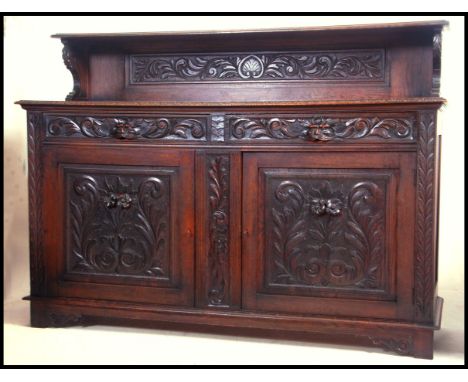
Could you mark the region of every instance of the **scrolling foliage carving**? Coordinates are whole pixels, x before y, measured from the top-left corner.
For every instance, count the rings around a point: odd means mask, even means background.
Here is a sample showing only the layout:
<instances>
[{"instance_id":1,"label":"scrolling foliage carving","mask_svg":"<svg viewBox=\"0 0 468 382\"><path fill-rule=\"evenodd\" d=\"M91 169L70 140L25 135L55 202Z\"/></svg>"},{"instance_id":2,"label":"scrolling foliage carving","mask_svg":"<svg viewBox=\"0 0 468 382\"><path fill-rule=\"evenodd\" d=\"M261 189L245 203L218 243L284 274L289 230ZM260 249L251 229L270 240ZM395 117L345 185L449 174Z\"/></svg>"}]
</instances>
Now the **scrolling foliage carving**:
<instances>
[{"instance_id":1,"label":"scrolling foliage carving","mask_svg":"<svg viewBox=\"0 0 468 382\"><path fill-rule=\"evenodd\" d=\"M434 282L435 272L433 262L435 248L433 236L434 230L434 214L435 202L434 198L435 166L435 146L436 132L435 115L433 111L420 113L419 136L417 158L417 188L416 211L415 252L415 300L417 317L422 320L430 320L432 317L432 302L434 294Z\"/></svg>"},{"instance_id":2,"label":"scrolling foliage carving","mask_svg":"<svg viewBox=\"0 0 468 382\"><path fill-rule=\"evenodd\" d=\"M384 52L379 50L349 52L341 51L317 52L237 54L187 55L136 55L130 56L130 80L132 84L146 83L196 81L245 81L260 80L264 81L291 80L314 81L318 80L357 81L384 81Z\"/></svg>"},{"instance_id":3,"label":"scrolling foliage carving","mask_svg":"<svg viewBox=\"0 0 468 382\"><path fill-rule=\"evenodd\" d=\"M65 41L63 41L64 46L62 52L62 57L65 65L72 75L73 81L73 89L66 97L67 101L71 100L82 99L86 98L84 91L81 88L81 83L80 76L78 70L78 64L76 56L74 52L74 46L73 48Z\"/></svg>"},{"instance_id":4,"label":"scrolling foliage carving","mask_svg":"<svg viewBox=\"0 0 468 382\"><path fill-rule=\"evenodd\" d=\"M369 336L369 338L373 344L381 347L386 351L396 352L397 354L404 355L410 355L413 350L413 337L409 336L405 338L398 338L400 339L395 338L379 337Z\"/></svg>"},{"instance_id":5,"label":"scrolling foliage carving","mask_svg":"<svg viewBox=\"0 0 468 382\"><path fill-rule=\"evenodd\" d=\"M169 278L169 248L170 244L169 225L170 220L169 181L168 176L118 175L88 175L68 173L70 183L68 206L69 231L68 272L133 275L162 278Z\"/></svg>"},{"instance_id":6,"label":"scrolling foliage carving","mask_svg":"<svg viewBox=\"0 0 468 382\"><path fill-rule=\"evenodd\" d=\"M293 117L286 118L282 117L247 117L231 116L228 121L233 139L288 140L329 141L354 140L371 137L383 139L413 140L413 119L409 117L404 118L398 117L364 117L344 118L324 116L319 116L299 118Z\"/></svg>"},{"instance_id":7,"label":"scrolling foliage carving","mask_svg":"<svg viewBox=\"0 0 468 382\"><path fill-rule=\"evenodd\" d=\"M42 219L42 173L40 155L41 136L42 120L42 113L28 112L28 186L29 208L30 251L30 265L31 295L42 295L45 291L45 278L43 246Z\"/></svg>"},{"instance_id":8,"label":"scrolling foliage carving","mask_svg":"<svg viewBox=\"0 0 468 382\"><path fill-rule=\"evenodd\" d=\"M282 284L345 288L378 289L383 287L384 280L385 242L385 181L381 180L370 181L340 180L304 180L293 180L273 181L274 195L267 209L267 217L272 223L267 223L267 237L271 238L267 253L272 253L270 264L269 285Z\"/></svg>"},{"instance_id":9,"label":"scrolling foliage carving","mask_svg":"<svg viewBox=\"0 0 468 382\"><path fill-rule=\"evenodd\" d=\"M208 171L209 176L208 178L209 222L209 252L208 256L209 270L208 302L212 305L226 305L227 292L229 285L229 155L207 155Z\"/></svg>"},{"instance_id":10,"label":"scrolling foliage carving","mask_svg":"<svg viewBox=\"0 0 468 382\"><path fill-rule=\"evenodd\" d=\"M79 135L92 138L106 138L113 137L119 139L177 139L194 140L205 139L206 133L207 122L206 118L151 117L145 118L118 117L120 118L75 117L49 116L47 124L47 134L50 136L70 136Z\"/></svg>"}]
</instances>

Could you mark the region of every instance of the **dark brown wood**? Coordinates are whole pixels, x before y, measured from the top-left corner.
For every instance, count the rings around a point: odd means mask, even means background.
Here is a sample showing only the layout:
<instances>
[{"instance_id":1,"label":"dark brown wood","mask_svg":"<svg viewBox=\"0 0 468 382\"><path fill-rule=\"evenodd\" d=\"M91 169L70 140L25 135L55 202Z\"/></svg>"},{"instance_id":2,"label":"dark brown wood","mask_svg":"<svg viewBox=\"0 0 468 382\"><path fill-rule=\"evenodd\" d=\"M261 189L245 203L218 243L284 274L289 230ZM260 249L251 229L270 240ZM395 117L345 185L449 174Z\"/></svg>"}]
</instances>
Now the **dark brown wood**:
<instances>
[{"instance_id":1,"label":"dark brown wood","mask_svg":"<svg viewBox=\"0 0 468 382\"><path fill-rule=\"evenodd\" d=\"M186 37L193 35L204 37L208 37L214 34L222 35L227 34L231 35L251 33L257 34L268 33L276 33L280 34L286 32L297 32L301 31L305 32L312 31L316 32L321 31L327 32L332 31L343 31L347 32L361 30L370 31L383 30L402 29L424 27L440 28L448 25L448 22L444 20L433 20L431 21L417 21L409 22L365 24L344 25L324 26L313 26L297 28L254 29L252 30L243 30L239 29L222 31L216 30L210 30L202 31L194 30L190 31L148 32L118 33L74 33L70 34L64 33L58 33L51 36L55 38L89 38L93 39L104 38L109 38L113 39L118 38L135 37L139 38L147 36L165 36L169 37L177 36Z\"/></svg>"},{"instance_id":2,"label":"dark brown wood","mask_svg":"<svg viewBox=\"0 0 468 382\"><path fill-rule=\"evenodd\" d=\"M16 103L28 108L46 110L52 108L54 110L65 110L72 106L78 106L95 107L99 109L111 107L114 108L125 108L126 112L136 107L136 110L160 108L167 108L194 107L199 108L204 107L213 110L223 110L219 108L231 107L254 108L267 106L282 107L298 106L309 107L339 106L345 109L350 106L355 105L366 105L372 107L376 105L382 106L411 105L418 105L423 108L432 105L441 105L446 102L444 98L436 97L412 97L409 98L373 99L345 100L317 100L295 101L272 101L232 102L190 102L182 101L178 102L168 101L76 101L43 101L25 100L17 101Z\"/></svg>"},{"instance_id":3,"label":"dark brown wood","mask_svg":"<svg viewBox=\"0 0 468 382\"><path fill-rule=\"evenodd\" d=\"M31 287L31 325L35 327L112 324L373 346L402 355L433 358L433 331L440 328L442 301L437 295L437 249L440 142L436 138L436 110L446 101L438 97L442 21L385 25L269 31L109 35L58 35L65 43L63 59L73 76L74 88L67 101L18 101L28 112L28 139Z\"/></svg>"},{"instance_id":4,"label":"dark brown wood","mask_svg":"<svg viewBox=\"0 0 468 382\"><path fill-rule=\"evenodd\" d=\"M443 21L429 22L312 28L275 30L140 34L62 34L56 35L65 45L64 60L73 77L73 90L66 99L186 101L255 101L259 99L266 101L304 101L312 99L342 99L415 97L438 95L440 72L440 32L447 23ZM405 76L399 75L404 70Z\"/></svg>"},{"instance_id":5,"label":"dark brown wood","mask_svg":"<svg viewBox=\"0 0 468 382\"><path fill-rule=\"evenodd\" d=\"M192 306L194 293L194 261L193 256L194 220L194 151L174 152L161 150L156 153L147 149L132 150L110 149L100 150L99 159L92 147L84 148L78 153L65 147L57 149L45 147L43 155L45 165L44 176L48 181L43 189L46 195L55 194L55 198L45 198L44 207L47 212L44 223L44 247L49 248L62 248L63 252L55 252L47 257L48 293L56 296L99 297L104 299L141 301Z\"/></svg>"},{"instance_id":6,"label":"dark brown wood","mask_svg":"<svg viewBox=\"0 0 468 382\"><path fill-rule=\"evenodd\" d=\"M69 316L73 320L79 317L75 325L110 324L188 331L252 336L269 338L305 341L315 341L341 344L344 343L356 345L376 346L405 355L410 355L421 358L432 358L433 330L440 328L440 313L436 318L433 326L400 321L369 320L316 316L299 316L271 313L240 311L230 311L228 315L225 310L213 309L173 308L155 305L78 299L46 298L31 297L31 312L32 324L37 327L47 327L55 325L49 317L53 313L64 319ZM398 350L398 346L390 347L389 343L402 342L412 341L413 345L405 354ZM437 298L437 312L441 312L443 299Z\"/></svg>"},{"instance_id":7,"label":"dark brown wood","mask_svg":"<svg viewBox=\"0 0 468 382\"><path fill-rule=\"evenodd\" d=\"M368 316L372 306L372 316L408 319L412 314L410 289L412 276L408 262L412 253L412 241L403 225L397 225L397 220L412 225L414 210L412 203L414 199L413 178L415 170L413 154L370 154L297 154L286 157L278 153L260 154L244 155L244 212L243 216L244 244L243 305L252 309L354 316ZM278 280L267 282L269 273L273 273ZM328 297L334 297L334 304L328 304ZM382 288L377 287L379 282L387 286ZM392 283L397 274L396 288ZM315 303L304 303L313 299Z\"/></svg>"},{"instance_id":8,"label":"dark brown wood","mask_svg":"<svg viewBox=\"0 0 468 382\"><path fill-rule=\"evenodd\" d=\"M43 242L43 196L42 188L43 182L43 171L42 166L41 147L44 137L43 120L42 113L36 112L28 112L28 123L27 127L28 137L28 184L29 206L30 255L30 273L31 295L40 296L45 296L45 281L46 275Z\"/></svg>"},{"instance_id":9,"label":"dark brown wood","mask_svg":"<svg viewBox=\"0 0 468 382\"><path fill-rule=\"evenodd\" d=\"M240 164L240 153L231 151L218 151L197 150L197 181L196 185L197 201L197 289L197 299L196 306L239 309L241 305L241 287L240 283L241 271L240 240L240 209L231 207L241 204L241 196L238 192L241 183Z\"/></svg>"},{"instance_id":10,"label":"dark brown wood","mask_svg":"<svg viewBox=\"0 0 468 382\"><path fill-rule=\"evenodd\" d=\"M436 112L422 112L419 117L419 137L417 157L417 198L416 202L417 214L416 218L415 247L416 260L415 269L415 287L416 319L422 321L431 321L433 317L434 299L434 291L436 282L435 265L437 261L435 255L436 251L437 225L435 218L435 209L437 205L436 191L438 187L436 183L438 180L436 172Z\"/></svg>"}]
</instances>

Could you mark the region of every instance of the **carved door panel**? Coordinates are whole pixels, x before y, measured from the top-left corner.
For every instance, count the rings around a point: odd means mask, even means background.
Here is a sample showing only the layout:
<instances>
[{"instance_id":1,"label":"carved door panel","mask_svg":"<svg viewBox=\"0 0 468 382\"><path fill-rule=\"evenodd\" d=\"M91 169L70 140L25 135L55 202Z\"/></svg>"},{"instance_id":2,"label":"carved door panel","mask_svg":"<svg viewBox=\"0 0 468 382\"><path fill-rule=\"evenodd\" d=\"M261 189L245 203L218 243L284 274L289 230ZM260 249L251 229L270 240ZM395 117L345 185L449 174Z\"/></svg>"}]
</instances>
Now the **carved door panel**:
<instances>
[{"instance_id":1,"label":"carved door panel","mask_svg":"<svg viewBox=\"0 0 468 382\"><path fill-rule=\"evenodd\" d=\"M73 152L60 149L49 149L46 154L46 207L48 218L46 224L46 248L63 248L56 253L48 255L48 287L51 293L60 296L124 300L166 304L193 305L193 243L194 239L193 164L193 151L166 151L143 148L135 150L99 149L99 153L89 148L81 148Z\"/></svg>"},{"instance_id":2,"label":"carved door panel","mask_svg":"<svg viewBox=\"0 0 468 382\"><path fill-rule=\"evenodd\" d=\"M275 154L246 154L244 159L243 222L243 308L253 309L322 314L403 318L411 316L412 242L409 233L413 230L414 202L412 153L377 154L299 153Z\"/></svg>"}]
</instances>

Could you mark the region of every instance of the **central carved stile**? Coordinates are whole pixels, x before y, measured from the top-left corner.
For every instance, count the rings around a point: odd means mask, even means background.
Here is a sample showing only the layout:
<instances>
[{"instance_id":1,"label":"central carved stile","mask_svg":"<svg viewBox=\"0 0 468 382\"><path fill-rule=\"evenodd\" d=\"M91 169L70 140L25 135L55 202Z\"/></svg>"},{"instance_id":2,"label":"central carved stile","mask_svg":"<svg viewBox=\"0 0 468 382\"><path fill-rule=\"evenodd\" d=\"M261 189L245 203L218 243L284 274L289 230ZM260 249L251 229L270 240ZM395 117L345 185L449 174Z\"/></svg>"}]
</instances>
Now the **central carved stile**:
<instances>
[{"instance_id":1,"label":"central carved stile","mask_svg":"<svg viewBox=\"0 0 468 382\"><path fill-rule=\"evenodd\" d=\"M214 306L226 304L227 291L229 284L229 278L228 274L229 266L229 155L208 155L208 188L209 224L209 243L208 262L210 278L208 288L208 298L209 304Z\"/></svg>"}]
</instances>

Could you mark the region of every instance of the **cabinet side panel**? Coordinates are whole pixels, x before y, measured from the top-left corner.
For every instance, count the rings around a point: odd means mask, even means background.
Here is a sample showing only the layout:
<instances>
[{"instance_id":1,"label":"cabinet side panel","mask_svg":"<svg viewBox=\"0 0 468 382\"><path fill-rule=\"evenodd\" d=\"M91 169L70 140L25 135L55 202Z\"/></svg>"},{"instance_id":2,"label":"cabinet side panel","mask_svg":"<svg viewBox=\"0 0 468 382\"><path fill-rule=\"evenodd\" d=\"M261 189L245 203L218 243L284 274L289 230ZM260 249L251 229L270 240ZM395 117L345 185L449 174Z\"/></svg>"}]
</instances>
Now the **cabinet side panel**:
<instances>
[{"instance_id":1,"label":"cabinet side panel","mask_svg":"<svg viewBox=\"0 0 468 382\"><path fill-rule=\"evenodd\" d=\"M436 192L437 192L436 203L436 217L435 222L436 220L435 249L436 253L435 266L435 283L437 289L438 277L438 271L439 249L439 227L440 219L439 221L440 199L440 179L441 159L442 151L441 153L442 145L442 136L438 134L437 145L437 157L436 161L437 165L436 169L437 171L436 179L437 183Z\"/></svg>"},{"instance_id":2,"label":"cabinet side panel","mask_svg":"<svg viewBox=\"0 0 468 382\"><path fill-rule=\"evenodd\" d=\"M417 161L417 174L416 185L417 189L416 200L415 258L415 284L414 288L415 292L415 319L422 322L431 322L433 319L433 309L435 289L435 211L436 197L435 193L436 187L435 159L436 143L436 111L424 111L419 114L419 121Z\"/></svg>"},{"instance_id":3,"label":"cabinet side panel","mask_svg":"<svg viewBox=\"0 0 468 382\"><path fill-rule=\"evenodd\" d=\"M45 293L45 275L42 237L42 222L43 218L42 209L42 171L41 146L43 137L42 130L42 113L36 112L28 112L27 118L28 150L28 183L29 205L29 221L30 243L30 269L31 295L36 296L43 296Z\"/></svg>"}]
</instances>

